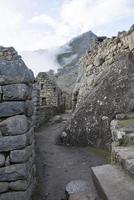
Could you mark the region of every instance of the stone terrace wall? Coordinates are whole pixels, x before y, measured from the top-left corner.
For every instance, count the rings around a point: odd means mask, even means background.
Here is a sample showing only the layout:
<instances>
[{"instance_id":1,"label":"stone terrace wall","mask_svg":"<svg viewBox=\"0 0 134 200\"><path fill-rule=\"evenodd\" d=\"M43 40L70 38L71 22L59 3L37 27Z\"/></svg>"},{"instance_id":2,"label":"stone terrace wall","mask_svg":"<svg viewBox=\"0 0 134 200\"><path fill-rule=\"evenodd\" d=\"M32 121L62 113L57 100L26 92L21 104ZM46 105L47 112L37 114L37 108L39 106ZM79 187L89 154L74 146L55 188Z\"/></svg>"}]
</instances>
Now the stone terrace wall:
<instances>
[{"instance_id":1,"label":"stone terrace wall","mask_svg":"<svg viewBox=\"0 0 134 200\"><path fill-rule=\"evenodd\" d=\"M13 48L8 48L0 47L0 200L30 200L32 192L34 187L35 179L35 168L34 159L35 155L34 150L34 132L31 121L32 122L31 118L33 113L33 107L31 101L32 89L32 85L34 81L34 77L32 71L28 69L24 63L21 58Z\"/></svg>"}]
</instances>

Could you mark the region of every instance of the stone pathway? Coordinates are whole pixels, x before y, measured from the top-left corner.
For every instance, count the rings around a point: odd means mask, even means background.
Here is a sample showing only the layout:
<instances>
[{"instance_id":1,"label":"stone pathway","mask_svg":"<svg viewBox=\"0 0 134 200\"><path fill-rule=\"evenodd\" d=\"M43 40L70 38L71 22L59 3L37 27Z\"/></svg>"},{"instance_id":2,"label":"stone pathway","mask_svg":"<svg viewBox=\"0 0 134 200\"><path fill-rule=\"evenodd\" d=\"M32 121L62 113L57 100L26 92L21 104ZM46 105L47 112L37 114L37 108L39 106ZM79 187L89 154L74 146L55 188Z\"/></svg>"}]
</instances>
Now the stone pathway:
<instances>
[{"instance_id":1,"label":"stone pathway","mask_svg":"<svg viewBox=\"0 0 134 200\"><path fill-rule=\"evenodd\" d=\"M65 190L66 186L70 181L75 180L80 180L78 179L86 180L89 182L91 193L96 194L96 193L92 180L90 167L100 165L105 163L104 159L88 151L87 152L87 148L83 148L69 147L61 146L56 144L56 140L57 136L61 133L65 125L65 121L59 122L61 123L48 124L41 128L36 134L36 151L37 173L37 184L35 192L33 196L33 200L63 200L65 197ZM62 117L65 118L69 118L71 114L63 114Z\"/></svg>"}]
</instances>

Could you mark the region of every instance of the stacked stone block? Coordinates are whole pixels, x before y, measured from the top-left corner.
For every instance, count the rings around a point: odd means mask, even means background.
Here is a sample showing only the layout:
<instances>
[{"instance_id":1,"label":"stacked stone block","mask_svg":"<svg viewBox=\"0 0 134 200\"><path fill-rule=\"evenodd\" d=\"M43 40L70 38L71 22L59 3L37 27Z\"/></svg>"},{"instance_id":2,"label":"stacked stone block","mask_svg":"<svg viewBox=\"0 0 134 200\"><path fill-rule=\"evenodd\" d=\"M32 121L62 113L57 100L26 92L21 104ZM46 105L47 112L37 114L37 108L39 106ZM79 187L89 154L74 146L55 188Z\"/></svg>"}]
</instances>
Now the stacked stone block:
<instances>
[{"instance_id":1,"label":"stacked stone block","mask_svg":"<svg viewBox=\"0 0 134 200\"><path fill-rule=\"evenodd\" d=\"M57 86L55 82L50 79L47 73L43 72L40 72L37 77L37 82L38 88L40 91L40 105L42 106L46 105L57 106L57 107L65 105L64 104L64 100L62 96L62 92L58 86ZM45 101L42 100L46 99L45 100Z\"/></svg>"},{"instance_id":2,"label":"stacked stone block","mask_svg":"<svg viewBox=\"0 0 134 200\"><path fill-rule=\"evenodd\" d=\"M33 112L32 97L32 85L34 81L34 77L32 71L28 69L24 63L21 58L13 48L8 48L0 47L0 200L20 200L24 199L29 200L31 199L31 195L34 187L35 179L35 168L34 159L35 155L34 150L34 130L32 126L32 116Z\"/></svg>"},{"instance_id":3,"label":"stacked stone block","mask_svg":"<svg viewBox=\"0 0 134 200\"><path fill-rule=\"evenodd\" d=\"M37 77L36 80L35 89L34 87L33 95L34 111L33 122L35 126L35 128L37 128L41 125L46 122L52 117L57 114L60 113L64 112L65 107L64 96L62 93L62 92L55 82L50 79L47 73L43 72L40 72Z\"/></svg>"}]
</instances>

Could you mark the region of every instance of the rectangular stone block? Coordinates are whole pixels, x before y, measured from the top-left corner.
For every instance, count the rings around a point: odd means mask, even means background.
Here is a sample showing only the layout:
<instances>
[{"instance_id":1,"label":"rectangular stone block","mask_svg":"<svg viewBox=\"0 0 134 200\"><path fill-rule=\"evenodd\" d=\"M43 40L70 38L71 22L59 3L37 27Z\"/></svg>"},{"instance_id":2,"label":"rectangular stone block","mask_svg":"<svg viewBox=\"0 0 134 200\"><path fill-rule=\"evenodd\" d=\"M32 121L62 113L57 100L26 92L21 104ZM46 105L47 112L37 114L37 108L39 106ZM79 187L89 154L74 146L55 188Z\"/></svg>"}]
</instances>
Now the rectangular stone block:
<instances>
[{"instance_id":1,"label":"rectangular stone block","mask_svg":"<svg viewBox=\"0 0 134 200\"><path fill-rule=\"evenodd\" d=\"M0 193L3 193L8 191L9 187L9 183L7 182L0 182Z\"/></svg>"},{"instance_id":2,"label":"rectangular stone block","mask_svg":"<svg viewBox=\"0 0 134 200\"><path fill-rule=\"evenodd\" d=\"M29 181L25 180L17 180L19 181L10 182L9 185L10 190L17 191L26 191L29 185Z\"/></svg>"},{"instance_id":3,"label":"rectangular stone block","mask_svg":"<svg viewBox=\"0 0 134 200\"><path fill-rule=\"evenodd\" d=\"M34 184L31 184L26 191L22 191L10 192L4 193L0 195L0 200L31 200L31 196L34 188Z\"/></svg>"},{"instance_id":4,"label":"rectangular stone block","mask_svg":"<svg viewBox=\"0 0 134 200\"><path fill-rule=\"evenodd\" d=\"M28 121L28 118L24 115L18 115L8 118L0 123L0 129L2 133L2 135L7 136L14 135L18 135L26 133L28 131L30 124Z\"/></svg>"},{"instance_id":5,"label":"rectangular stone block","mask_svg":"<svg viewBox=\"0 0 134 200\"><path fill-rule=\"evenodd\" d=\"M18 164L12 165L5 167L0 168L0 182L11 181L22 180L26 180L28 176L27 164L26 163L24 164Z\"/></svg>"},{"instance_id":6,"label":"rectangular stone block","mask_svg":"<svg viewBox=\"0 0 134 200\"><path fill-rule=\"evenodd\" d=\"M10 152L10 162L15 163L20 163L25 162L29 159L32 154L32 150L33 146L31 145L32 146L28 146L24 149L20 150L15 150Z\"/></svg>"},{"instance_id":7,"label":"rectangular stone block","mask_svg":"<svg viewBox=\"0 0 134 200\"><path fill-rule=\"evenodd\" d=\"M25 147L27 143L27 139L26 135L20 135L16 136L11 136L1 137L0 140L0 152L5 152L14 150L23 148Z\"/></svg>"},{"instance_id":8,"label":"rectangular stone block","mask_svg":"<svg viewBox=\"0 0 134 200\"><path fill-rule=\"evenodd\" d=\"M11 100L9 101L16 100L22 100L31 99L31 92L32 94L31 90L32 91L30 87L25 84L10 84L12 85L8 85L2 86L3 100Z\"/></svg>"},{"instance_id":9,"label":"rectangular stone block","mask_svg":"<svg viewBox=\"0 0 134 200\"><path fill-rule=\"evenodd\" d=\"M4 117L8 117L21 114L25 114L25 103L23 102L16 101L12 102L8 102L0 103L0 118Z\"/></svg>"}]
</instances>

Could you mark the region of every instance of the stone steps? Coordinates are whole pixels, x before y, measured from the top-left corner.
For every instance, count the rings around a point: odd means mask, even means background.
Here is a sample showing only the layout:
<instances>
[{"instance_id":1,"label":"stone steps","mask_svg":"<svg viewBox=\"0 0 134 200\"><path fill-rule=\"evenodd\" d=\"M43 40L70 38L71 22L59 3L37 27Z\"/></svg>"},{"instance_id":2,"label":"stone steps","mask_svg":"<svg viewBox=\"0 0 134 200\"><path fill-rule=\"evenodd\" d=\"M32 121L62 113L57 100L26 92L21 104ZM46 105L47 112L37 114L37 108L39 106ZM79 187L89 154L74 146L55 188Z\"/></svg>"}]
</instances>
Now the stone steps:
<instances>
[{"instance_id":1,"label":"stone steps","mask_svg":"<svg viewBox=\"0 0 134 200\"><path fill-rule=\"evenodd\" d=\"M100 196L103 200L133 200L134 198L134 180L126 173L117 166L115 165L102 165L104 166L92 167L93 180Z\"/></svg>"},{"instance_id":2,"label":"stone steps","mask_svg":"<svg viewBox=\"0 0 134 200\"><path fill-rule=\"evenodd\" d=\"M117 118L111 122L111 130L113 142L112 143L112 156L114 165L105 165L97 167L92 167L92 171L94 182L100 196L103 200L133 200L134 198L134 113L127 113L123 114L119 114L115 117Z\"/></svg>"},{"instance_id":3,"label":"stone steps","mask_svg":"<svg viewBox=\"0 0 134 200\"><path fill-rule=\"evenodd\" d=\"M117 120L113 120L111 123L111 129L113 140L114 141L113 144L115 146L127 146L125 145L129 146L134 145L134 119L128 118L129 119ZM128 117L133 117L132 113L131 116Z\"/></svg>"},{"instance_id":4,"label":"stone steps","mask_svg":"<svg viewBox=\"0 0 134 200\"><path fill-rule=\"evenodd\" d=\"M120 166L133 177L134 177L134 147L132 146L128 146L130 147L115 147L113 150L113 156L116 163L119 163Z\"/></svg>"}]
</instances>

